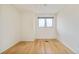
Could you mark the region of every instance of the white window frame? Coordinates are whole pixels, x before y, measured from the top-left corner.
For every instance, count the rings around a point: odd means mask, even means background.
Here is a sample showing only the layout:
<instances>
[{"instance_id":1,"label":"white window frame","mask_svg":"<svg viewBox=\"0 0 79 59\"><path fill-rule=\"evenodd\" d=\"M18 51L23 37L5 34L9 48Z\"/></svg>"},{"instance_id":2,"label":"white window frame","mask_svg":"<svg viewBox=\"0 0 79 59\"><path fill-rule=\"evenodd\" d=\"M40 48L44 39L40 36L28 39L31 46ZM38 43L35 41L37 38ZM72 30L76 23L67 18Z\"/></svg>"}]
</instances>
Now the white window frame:
<instances>
[{"instance_id":1,"label":"white window frame","mask_svg":"<svg viewBox=\"0 0 79 59\"><path fill-rule=\"evenodd\" d=\"M38 17L38 24L39 28L48 28L52 28L53 26L53 21L54 17ZM45 26L44 27L40 27L39 24L39 19L45 19ZM52 26L50 26L48 27L47 24L46 19L52 19Z\"/></svg>"}]
</instances>

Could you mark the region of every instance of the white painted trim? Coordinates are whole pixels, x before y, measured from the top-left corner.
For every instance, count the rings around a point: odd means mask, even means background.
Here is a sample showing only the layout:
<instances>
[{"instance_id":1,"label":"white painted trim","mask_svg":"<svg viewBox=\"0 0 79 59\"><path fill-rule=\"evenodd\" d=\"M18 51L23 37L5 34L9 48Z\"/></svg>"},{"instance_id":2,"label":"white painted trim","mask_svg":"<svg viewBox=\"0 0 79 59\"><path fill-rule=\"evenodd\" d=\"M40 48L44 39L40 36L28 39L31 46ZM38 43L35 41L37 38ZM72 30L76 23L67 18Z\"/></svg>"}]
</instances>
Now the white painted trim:
<instances>
[{"instance_id":1,"label":"white painted trim","mask_svg":"<svg viewBox=\"0 0 79 59\"><path fill-rule=\"evenodd\" d=\"M68 48L75 54L76 54L76 51L74 50L70 47L63 41L60 39L58 39L62 44Z\"/></svg>"},{"instance_id":2,"label":"white painted trim","mask_svg":"<svg viewBox=\"0 0 79 59\"><path fill-rule=\"evenodd\" d=\"M18 41L14 43L8 47L8 48L1 51L0 52L1 53L2 53L10 48L19 42L20 41Z\"/></svg>"}]
</instances>

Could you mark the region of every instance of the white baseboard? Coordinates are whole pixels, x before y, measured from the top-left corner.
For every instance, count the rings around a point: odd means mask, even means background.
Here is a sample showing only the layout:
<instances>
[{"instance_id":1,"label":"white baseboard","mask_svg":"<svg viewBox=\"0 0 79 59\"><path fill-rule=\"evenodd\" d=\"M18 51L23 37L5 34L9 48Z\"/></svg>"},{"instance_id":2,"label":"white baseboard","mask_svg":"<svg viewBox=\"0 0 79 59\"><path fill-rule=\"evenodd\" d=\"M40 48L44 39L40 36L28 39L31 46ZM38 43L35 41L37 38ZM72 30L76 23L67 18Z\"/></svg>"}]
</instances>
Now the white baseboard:
<instances>
[{"instance_id":1,"label":"white baseboard","mask_svg":"<svg viewBox=\"0 0 79 59\"><path fill-rule=\"evenodd\" d=\"M58 39L56 38L35 38L38 39Z\"/></svg>"},{"instance_id":2,"label":"white baseboard","mask_svg":"<svg viewBox=\"0 0 79 59\"><path fill-rule=\"evenodd\" d=\"M63 41L59 39L58 39L62 44L68 48L75 54L76 54L76 51L72 49L72 48L67 45L69 44L67 44Z\"/></svg>"},{"instance_id":3,"label":"white baseboard","mask_svg":"<svg viewBox=\"0 0 79 59\"><path fill-rule=\"evenodd\" d=\"M19 42L20 41L16 41L16 42L12 44L8 47L5 49L1 51L0 50L0 55L2 53L13 46Z\"/></svg>"}]
</instances>

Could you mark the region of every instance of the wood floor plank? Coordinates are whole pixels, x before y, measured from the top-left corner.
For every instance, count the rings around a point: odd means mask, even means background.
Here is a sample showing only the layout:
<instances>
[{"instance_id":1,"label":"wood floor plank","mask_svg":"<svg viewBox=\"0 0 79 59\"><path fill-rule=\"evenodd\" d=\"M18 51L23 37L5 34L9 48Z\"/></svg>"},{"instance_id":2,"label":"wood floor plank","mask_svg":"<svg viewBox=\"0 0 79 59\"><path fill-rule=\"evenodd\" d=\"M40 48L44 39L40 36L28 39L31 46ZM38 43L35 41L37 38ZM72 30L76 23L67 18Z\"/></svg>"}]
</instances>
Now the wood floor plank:
<instances>
[{"instance_id":1,"label":"wood floor plank","mask_svg":"<svg viewBox=\"0 0 79 59\"><path fill-rule=\"evenodd\" d=\"M22 41L15 45L9 49L3 52L3 54L68 54L73 53L70 49L64 46L61 42L56 39L44 39L46 40L41 39L37 39L34 41Z\"/></svg>"}]
</instances>

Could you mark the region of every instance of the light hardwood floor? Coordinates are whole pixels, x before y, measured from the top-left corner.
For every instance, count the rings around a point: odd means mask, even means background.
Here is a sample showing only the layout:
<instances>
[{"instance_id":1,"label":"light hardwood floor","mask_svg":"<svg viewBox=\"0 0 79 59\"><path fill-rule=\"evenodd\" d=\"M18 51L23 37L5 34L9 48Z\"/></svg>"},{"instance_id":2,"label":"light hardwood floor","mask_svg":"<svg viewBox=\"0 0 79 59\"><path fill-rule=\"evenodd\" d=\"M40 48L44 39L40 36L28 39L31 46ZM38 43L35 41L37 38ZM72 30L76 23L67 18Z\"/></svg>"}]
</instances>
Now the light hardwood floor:
<instances>
[{"instance_id":1,"label":"light hardwood floor","mask_svg":"<svg viewBox=\"0 0 79 59\"><path fill-rule=\"evenodd\" d=\"M73 52L62 44L62 43L55 39L44 40L42 39L38 39L34 41L22 41L18 43L14 46L7 50L2 53L3 54L69 54L73 53Z\"/></svg>"}]
</instances>

